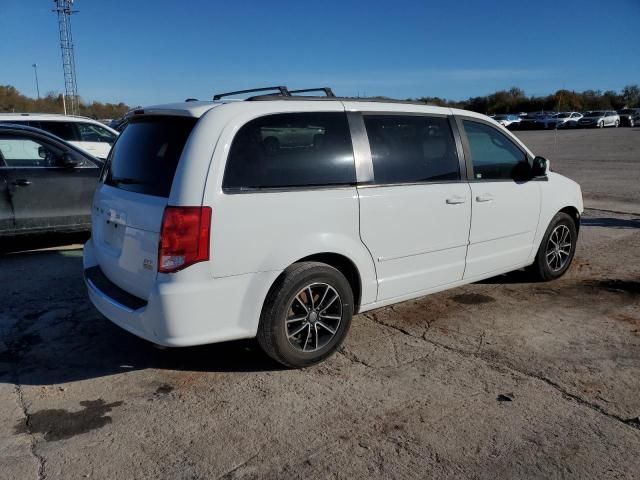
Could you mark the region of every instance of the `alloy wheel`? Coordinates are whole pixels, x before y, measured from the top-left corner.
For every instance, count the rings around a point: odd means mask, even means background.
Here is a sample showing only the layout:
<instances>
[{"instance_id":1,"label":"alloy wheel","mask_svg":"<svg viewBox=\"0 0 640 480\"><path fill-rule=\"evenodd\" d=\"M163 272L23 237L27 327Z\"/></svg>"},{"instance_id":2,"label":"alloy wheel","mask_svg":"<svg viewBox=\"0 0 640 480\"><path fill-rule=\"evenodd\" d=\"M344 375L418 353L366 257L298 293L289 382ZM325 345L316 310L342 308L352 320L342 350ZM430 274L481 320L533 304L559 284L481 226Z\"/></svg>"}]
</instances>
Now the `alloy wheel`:
<instances>
[{"instance_id":1,"label":"alloy wheel","mask_svg":"<svg viewBox=\"0 0 640 480\"><path fill-rule=\"evenodd\" d=\"M564 268L569 260L571 254L572 242L570 229L566 225L562 224L555 227L548 239L546 250L546 260L549 267L553 272L557 272Z\"/></svg>"},{"instance_id":2,"label":"alloy wheel","mask_svg":"<svg viewBox=\"0 0 640 480\"><path fill-rule=\"evenodd\" d=\"M297 293L288 306L285 323L285 333L290 345L300 352L313 352L324 347L331 341L338 331L343 316L342 307L342 300L336 289L325 283L316 282L306 286Z\"/></svg>"}]
</instances>

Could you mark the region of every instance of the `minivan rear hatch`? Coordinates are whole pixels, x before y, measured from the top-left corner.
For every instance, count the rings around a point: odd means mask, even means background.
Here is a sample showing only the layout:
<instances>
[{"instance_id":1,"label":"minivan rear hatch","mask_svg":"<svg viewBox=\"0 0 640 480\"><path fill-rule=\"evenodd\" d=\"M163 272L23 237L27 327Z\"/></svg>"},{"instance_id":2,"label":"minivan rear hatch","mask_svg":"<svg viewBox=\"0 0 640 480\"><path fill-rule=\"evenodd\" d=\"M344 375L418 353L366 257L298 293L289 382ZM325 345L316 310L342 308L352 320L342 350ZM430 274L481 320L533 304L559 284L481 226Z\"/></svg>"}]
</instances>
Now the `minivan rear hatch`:
<instances>
[{"instance_id":1,"label":"minivan rear hatch","mask_svg":"<svg viewBox=\"0 0 640 480\"><path fill-rule=\"evenodd\" d=\"M147 299L156 279L159 238L163 214L169 198L172 184L183 149L198 118L166 115L141 115L133 118L118 138L113 148L102 176L102 182L95 193L92 217L92 239L98 264L104 275L117 286L142 299Z\"/></svg>"}]
</instances>

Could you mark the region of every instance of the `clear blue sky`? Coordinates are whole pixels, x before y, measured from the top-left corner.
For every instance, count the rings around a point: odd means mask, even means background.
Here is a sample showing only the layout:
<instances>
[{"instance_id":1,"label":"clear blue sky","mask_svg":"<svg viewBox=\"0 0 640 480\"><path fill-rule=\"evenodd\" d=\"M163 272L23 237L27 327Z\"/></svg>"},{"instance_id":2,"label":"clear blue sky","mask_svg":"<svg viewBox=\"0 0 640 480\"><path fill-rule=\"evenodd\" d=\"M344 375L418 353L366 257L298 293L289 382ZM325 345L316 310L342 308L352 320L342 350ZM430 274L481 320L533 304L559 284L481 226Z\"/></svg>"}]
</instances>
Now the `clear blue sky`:
<instances>
[{"instance_id":1,"label":"clear blue sky","mask_svg":"<svg viewBox=\"0 0 640 480\"><path fill-rule=\"evenodd\" d=\"M132 105L179 101L191 96L207 100L214 92L283 83L291 87L330 86L341 95L385 95L395 97L437 96L460 99L518 85L529 94L547 94L560 88L618 90L630 83L640 83L640 0L524 0L322 1L312 2L180 0L76 0L77 13L72 18L79 92L85 100L122 101ZM64 90L56 19L52 0L0 0L0 84L11 84L27 95L36 96L32 63L38 63L41 93Z\"/></svg>"}]
</instances>

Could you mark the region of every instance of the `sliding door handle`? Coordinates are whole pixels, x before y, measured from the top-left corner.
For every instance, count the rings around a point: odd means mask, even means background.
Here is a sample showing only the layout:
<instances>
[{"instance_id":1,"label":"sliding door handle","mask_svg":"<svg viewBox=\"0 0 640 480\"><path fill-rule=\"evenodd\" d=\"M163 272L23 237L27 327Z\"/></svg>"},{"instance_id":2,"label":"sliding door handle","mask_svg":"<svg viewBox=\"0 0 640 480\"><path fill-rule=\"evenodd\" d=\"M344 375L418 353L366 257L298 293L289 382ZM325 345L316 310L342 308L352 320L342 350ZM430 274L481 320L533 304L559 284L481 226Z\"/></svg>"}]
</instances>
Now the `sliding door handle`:
<instances>
[{"instance_id":1,"label":"sliding door handle","mask_svg":"<svg viewBox=\"0 0 640 480\"><path fill-rule=\"evenodd\" d=\"M492 195L488 194L484 194L476 196L476 201L479 202L489 202L493 201L494 197Z\"/></svg>"}]
</instances>

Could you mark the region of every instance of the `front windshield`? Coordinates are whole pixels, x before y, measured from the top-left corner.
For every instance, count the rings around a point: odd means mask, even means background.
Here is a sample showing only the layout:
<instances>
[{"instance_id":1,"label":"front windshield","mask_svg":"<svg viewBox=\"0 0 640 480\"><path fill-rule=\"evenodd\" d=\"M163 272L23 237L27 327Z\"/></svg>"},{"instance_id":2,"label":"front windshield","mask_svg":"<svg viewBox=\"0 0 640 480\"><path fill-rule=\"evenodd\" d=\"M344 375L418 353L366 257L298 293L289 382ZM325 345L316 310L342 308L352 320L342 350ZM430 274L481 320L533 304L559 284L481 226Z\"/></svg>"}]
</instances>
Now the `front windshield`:
<instances>
[{"instance_id":1,"label":"front windshield","mask_svg":"<svg viewBox=\"0 0 640 480\"><path fill-rule=\"evenodd\" d=\"M605 115L603 111L592 111L594 112L589 112L584 116L591 117L597 117Z\"/></svg>"}]
</instances>

